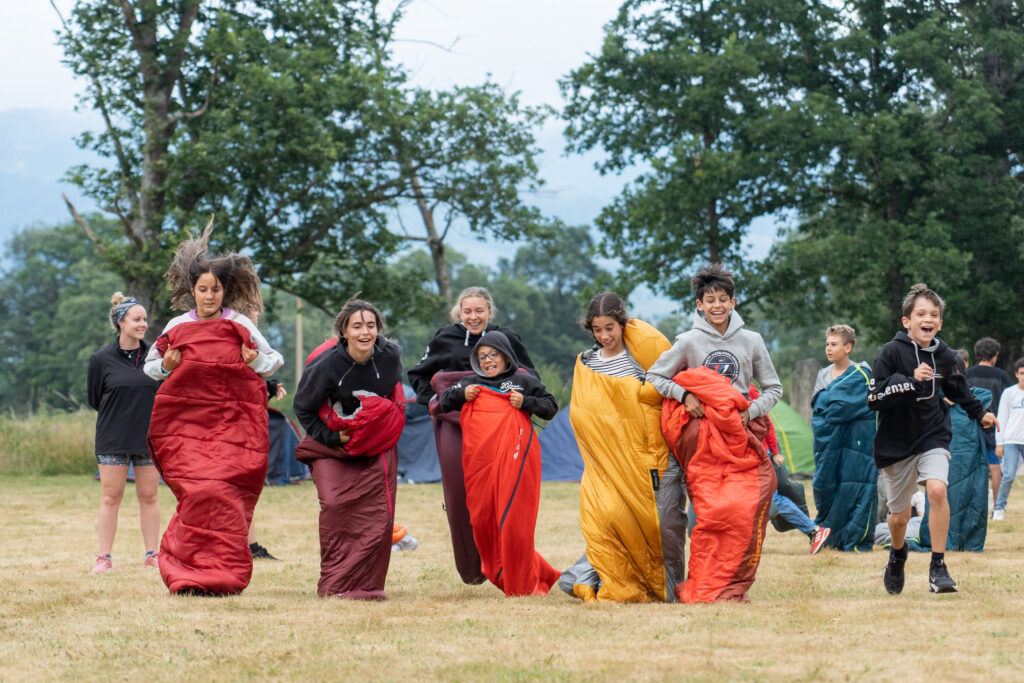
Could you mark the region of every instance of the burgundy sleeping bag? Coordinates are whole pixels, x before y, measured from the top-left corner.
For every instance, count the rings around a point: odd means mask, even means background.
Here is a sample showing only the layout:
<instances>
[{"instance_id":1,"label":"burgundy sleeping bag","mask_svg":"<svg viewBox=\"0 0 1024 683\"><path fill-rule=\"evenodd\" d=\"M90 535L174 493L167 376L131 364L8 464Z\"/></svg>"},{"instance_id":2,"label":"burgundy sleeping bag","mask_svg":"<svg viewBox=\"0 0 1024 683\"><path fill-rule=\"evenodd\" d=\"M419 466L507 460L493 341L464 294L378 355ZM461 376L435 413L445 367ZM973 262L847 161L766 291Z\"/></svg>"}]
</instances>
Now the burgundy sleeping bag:
<instances>
[{"instance_id":1,"label":"burgundy sleeping bag","mask_svg":"<svg viewBox=\"0 0 1024 683\"><path fill-rule=\"evenodd\" d=\"M321 575L318 585L318 595L355 599L383 600L386 577L390 561L397 477L397 445L405 420L405 403L404 390L399 382L387 399L368 392L354 392L361 405L351 416L324 411L321 416L332 430L348 429L351 439L342 447L328 447L306 435L296 449L296 459L310 466L317 490L320 507L319 528L321 551Z\"/></svg>"},{"instance_id":2,"label":"burgundy sleeping bag","mask_svg":"<svg viewBox=\"0 0 1024 683\"><path fill-rule=\"evenodd\" d=\"M262 489L268 464L268 398L265 380L244 363L240 351L242 344L256 349L249 332L241 325L228 319L189 322L172 328L156 341L161 354L172 347L181 350L182 362L157 390L148 436L151 452L162 476L179 503L163 535L160 548L160 573L171 593L195 591L212 594L237 594L247 587L252 573L252 558L247 539L253 511Z\"/></svg>"},{"instance_id":3,"label":"burgundy sleeping bag","mask_svg":"<svg viewBox=\"0 0 1024 683\"><path fill-rule=\"evenodd\" d=\"M459 412L437 413L437 399L430 404L430 411L434 419L435 438L441 470L444 506L449 525L456 568L463 582L471 585L483 583L487 578L481 569L481 557L475 543L466 496L465 481L463 469L463 440ZM443 371L435 374L431 380L431 387L438 397L465 377L474 375L474 371Z\"/></svg>"},{"instance_id":4,"label":"burgundy sleeping bag","mask_svg":"<svg viewBox=\"0 0 1024 683\"><path fill-rule=\"evenodd\" d=\"M474 400L466 402L461 411L463 434L463 466L465 474L466 501L472 524L473 535L482 559L482 570L489 580L508 596L545 595L561 575L535 550L534 537L539 507L542 463L540 442L527 413L512 407L507 394L484 386Z\"/></svg>"}]
</instances>

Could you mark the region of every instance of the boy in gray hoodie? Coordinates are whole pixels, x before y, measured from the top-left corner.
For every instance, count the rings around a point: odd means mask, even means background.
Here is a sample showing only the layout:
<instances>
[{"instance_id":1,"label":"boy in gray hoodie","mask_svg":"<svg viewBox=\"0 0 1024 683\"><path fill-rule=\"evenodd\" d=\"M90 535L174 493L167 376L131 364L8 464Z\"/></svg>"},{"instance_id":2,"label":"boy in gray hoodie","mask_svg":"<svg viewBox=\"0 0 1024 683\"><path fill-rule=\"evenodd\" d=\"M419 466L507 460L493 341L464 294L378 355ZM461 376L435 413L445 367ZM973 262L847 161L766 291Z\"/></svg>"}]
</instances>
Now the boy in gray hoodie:
<instances>
[{"instance_id":1,"label":"boy in gray hoodie","mask_svg":"<svg viewBox=\"0 0 1024 683\"><path fill-rule=\"evenodd\" d=\"M712 264L701 269L690 282L696 297L696 310L692 329L677 336L674 345L660 357L647 373L647 378L662 396L680 401L693 418L703 417L703 408L700 401L672 380L679 371L704 365L730 379L733 387L746 397L752 380L756 380L761 392L743 415L743 422L766 415L782 396L783 390L763 339L758 333L745 329L743 320L735 310L733 275L719 264Z\"/></svg>"}]
</instances>

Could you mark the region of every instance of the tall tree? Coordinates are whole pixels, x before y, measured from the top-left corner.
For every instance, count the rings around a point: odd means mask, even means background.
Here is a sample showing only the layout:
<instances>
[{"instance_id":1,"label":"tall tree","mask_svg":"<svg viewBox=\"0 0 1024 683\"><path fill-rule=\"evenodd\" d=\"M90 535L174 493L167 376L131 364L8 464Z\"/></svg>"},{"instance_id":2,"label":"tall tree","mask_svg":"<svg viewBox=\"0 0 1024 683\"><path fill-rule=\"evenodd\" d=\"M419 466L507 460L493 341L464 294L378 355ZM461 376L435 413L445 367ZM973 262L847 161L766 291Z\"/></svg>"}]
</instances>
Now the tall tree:
<instances>
[{"instance_id":1,"label":"tall tree","mask_svg":"<svg viewBox=\"0 0 1024 683\"><path fill-rule=\"evenodd\" d=\"M646 169L600 216L597 223L605 235L602 252L622 259L626 277L680 300L689 297L688 275L694 265L705 261L724 262L742 273L747 271L745 238L752 221L791 205L795 183L804 173L801 138L804 118L798 77L807 66L806 51L813 51L814 34L800 27L813 21L814 4L793 0L763 2L747 0L687 1L627 0L607 27L601 51L562 81L571 150L601 149L607 155L598 167L604 173L616 173L637 162Z\"/></svg>"}]
</instances>

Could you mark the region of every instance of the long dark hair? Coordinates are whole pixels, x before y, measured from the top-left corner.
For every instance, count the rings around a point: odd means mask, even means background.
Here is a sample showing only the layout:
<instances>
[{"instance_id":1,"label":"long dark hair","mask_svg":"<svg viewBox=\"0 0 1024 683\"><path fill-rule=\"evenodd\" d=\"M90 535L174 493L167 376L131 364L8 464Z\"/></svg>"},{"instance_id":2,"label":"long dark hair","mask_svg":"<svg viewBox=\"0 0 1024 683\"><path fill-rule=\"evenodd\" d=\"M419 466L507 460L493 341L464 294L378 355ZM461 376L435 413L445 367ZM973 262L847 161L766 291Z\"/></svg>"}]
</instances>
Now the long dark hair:
<instances>
[{"instance_id":1,"label":"long dark hair","mask_svg":"<svg viewBox=\"0 0 1024 683\"><path fill-rule=\"evenodd\" d=\"M194 235L176 248L174 259L165 276L171 287L171 309L188 311L196 306L192 292L199 277L207 273L214 275L224 288L223 306L241 312L254 321L258 320L264 310L260 282L254 265L248 257L234 252L219 256L207 256L209 238L213 225L212 217L200 236Z\"/></svg>"}]
</instances>

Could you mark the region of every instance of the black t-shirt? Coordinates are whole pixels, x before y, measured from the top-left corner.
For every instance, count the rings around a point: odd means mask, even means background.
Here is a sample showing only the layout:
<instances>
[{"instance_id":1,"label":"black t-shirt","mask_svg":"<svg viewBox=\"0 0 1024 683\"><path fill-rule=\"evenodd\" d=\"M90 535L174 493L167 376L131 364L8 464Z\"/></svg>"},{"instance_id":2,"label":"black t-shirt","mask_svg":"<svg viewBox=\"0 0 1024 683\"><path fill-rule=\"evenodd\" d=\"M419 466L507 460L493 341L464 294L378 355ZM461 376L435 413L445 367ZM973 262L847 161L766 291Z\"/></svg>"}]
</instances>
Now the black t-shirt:
<instances>
[{"instance_id":1,"label":"black t-shirt","mask_svg":"<svg viewBox=\"0 0 1024 683\"><path fill-rule=\"evenodd\" d=\"M975 365L967 368L965 374L970 385L976 387L988 389L992 394L992 403L985 409L994 414L997 413L1002 392L1007 387L1013 384L1008 375L1001 369L993 366ZM990 450L995 449L995 427L990 427L984 430L984 435L986 448Z\"/></svg>"},{"instance_id":2,"label":"black t-shirt","mask_svg":"<svg viewBox=\"0 0 1024 683\"><path fill-rule=\"evenodd\" d=\"M95 352L89 362L87 389L89 405L98 411L95 441L95 453L105 455L117 455L148 454L147 434L158 382L145 375L143 368L148 346L142 341L138 350L122 351L116 341Z\"/></svg>"}]
</instances>

